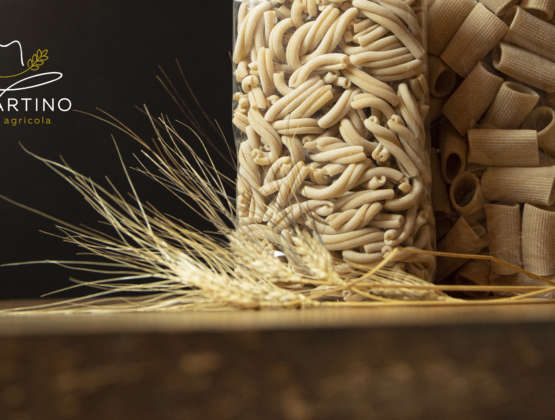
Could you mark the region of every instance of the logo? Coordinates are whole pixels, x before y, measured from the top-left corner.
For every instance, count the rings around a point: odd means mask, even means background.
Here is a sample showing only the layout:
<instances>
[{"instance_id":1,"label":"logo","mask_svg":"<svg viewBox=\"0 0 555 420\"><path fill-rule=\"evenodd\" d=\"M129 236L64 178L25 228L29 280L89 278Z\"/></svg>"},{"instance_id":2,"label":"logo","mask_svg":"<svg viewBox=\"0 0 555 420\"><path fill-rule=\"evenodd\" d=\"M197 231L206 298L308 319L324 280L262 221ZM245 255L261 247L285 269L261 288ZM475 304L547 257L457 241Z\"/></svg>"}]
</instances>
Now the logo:
<instances>
[{"instance_id":1,"label":"logo","mask_svg":"<svg viewBox=\"0 0 555 420\"><path fill-rule=\"evenodd\" d=\"M18 39L4 44L0 43L0 115L4 114L2 119L4 126L18 127L16 126L53 125L53 116L48 113L61 112L67 112L71 110L72 104L70 98L55 98L23 97L29 90L38 91L41 87L55 83L63 78L63 73L56 71L42 71L49 59L49 50L38 48L26 61L22 44ZM28 113L41 113L33 115Z\"/></svg>"}]
</instances>

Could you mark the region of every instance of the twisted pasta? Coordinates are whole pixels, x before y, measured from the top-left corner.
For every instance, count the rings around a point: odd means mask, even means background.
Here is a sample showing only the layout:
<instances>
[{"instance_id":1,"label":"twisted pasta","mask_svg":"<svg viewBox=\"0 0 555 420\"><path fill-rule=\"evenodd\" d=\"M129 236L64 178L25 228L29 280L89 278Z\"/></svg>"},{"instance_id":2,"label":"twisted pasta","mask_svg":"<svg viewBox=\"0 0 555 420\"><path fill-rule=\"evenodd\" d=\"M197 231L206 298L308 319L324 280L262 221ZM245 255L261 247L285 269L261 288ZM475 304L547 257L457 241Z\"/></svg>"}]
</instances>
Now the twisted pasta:
<instances>
[{"instance_id":1,"label":"twisted pasta","mask_svg":"<svg viewBox=\"0 0 555 420\"><path fill-rule=\"evenodd\" d=\"M238 224L245 230L251 225L256 234L266 235L265 226L272 232L283 231L282 236L298 225L319 231L325 247L335 255L340 272L348 272L349 265L374 265L396 247L413 246L433 247L433 222L429 204L431 173L428 162L425 119L428 113L429 90L424 71L424 31L421 25L420 3L395 0L244 0L238 8L238 27L234 54L235 76L241 90L235 93L234 123L239 142L238 157L237 206ZM407 258L397 260L410 272L429 279L435 266L429 259ZM433 89L443 88L439 82Z\"/></svg>"}]
</instances>

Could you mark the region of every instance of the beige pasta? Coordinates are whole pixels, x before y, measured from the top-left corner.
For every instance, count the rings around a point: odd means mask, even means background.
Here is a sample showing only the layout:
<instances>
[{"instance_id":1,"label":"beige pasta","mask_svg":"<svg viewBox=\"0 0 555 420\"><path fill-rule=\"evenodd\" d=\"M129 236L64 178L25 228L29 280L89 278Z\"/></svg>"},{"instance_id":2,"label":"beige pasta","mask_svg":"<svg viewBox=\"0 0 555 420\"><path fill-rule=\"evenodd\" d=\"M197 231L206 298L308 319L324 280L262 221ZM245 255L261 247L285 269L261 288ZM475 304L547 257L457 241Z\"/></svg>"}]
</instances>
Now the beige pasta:
<instances>
[{"instance_id":1,"label":"beige pasta","mask_svg":"<svg viewBox=\"0 0 555 420\"><path fill-rule=\"evenodd\" d=\"M487 261L482 261L479 260L475 261L470 261L465 264L458 270L457 274L457 278L458 282L471 283L481 285L489 285L490 283L491 264Z\"/></svg>"},{"instance_id":2,"label":"beige pasta","mask_svg":"<svg viewBox=\"0 0 555 420\"><path fill-rule=\"evenodd\" d=\"M531 205L525 204L522 219L522 254L524 269L541 276L550 276L555 274L555 211L541 208Z\"/></svg>"},{"instance_id":3,"label":"beige pasta","mask_svg":"<svg viewBox=\"0 0 555 420\"><path fill-rule=\"evenodd\" d=\"M449 184L460 174L465 171L467 159L467 148L468 150L466 139L457 132L448 122L440 125L439 134L439 144L441 156L441 171L444 181Z\"/></svg>"},{"instance_id":4,"label":"beige pasta","mask_svg":"<svg viewBox=\"0 0 555 420\"><path fill-rule=\"evenodd\" d=\"M455 34L441 55L441 59L452 69L458 74L462 76L468 75L478 62L486 56L489 52L495 48L505 35L508 29L506 24L480 3L477 3Z\"/></svg>"},{"instance_id":5,"label":"beige pasta","mask_svg":"<svg viewBox=\"0 0 555 420\"><path fill-rule=\"evenodd\" d=\"M480 229L474 228L468 223L464 217L460 217L448 234L440 241L438 248L446 252L455 253L477 254L487 247L488 243ZM457 270L465 264L466 260L462 259L444 258L439 258L437 266L437 280L442 281L446 279Z\"/></svg>"},{"instance_id":6,"label":"beige pasta","mask_svg":"<svg viewBox=\"0 0 555 420\"><path fill-rule=\"evenodd\" d=\"M534 14L540 18L544 20L549 21L553 19L555 11L555 2L552 0L522 0L521 7Z\"/></svg>"},{"instance_id":7,"label":"beige pasta","mask_svg":"<svg viewBox=\"0 0 555 420\"><path fill-rule=\"evenodd\" d=\"M453 207L461 216L465 216L468 221L473 221L478 220L483 216L484 208L484 198L481 189L480 180L473 174L469 172L463 172L452 181L449 194L451 203Z\"/></svg>"},{"instance_id":8,"label":"beige pasta","mask_svg":"<svg viewBox=\"0 0 555 420\"><path fill-rule=\"evenodd\" d=\"M541 56L527 50L505 43L501 43L499 47L494 51L492 59L494 67L501 72L517 80L547 92L555 92L555 63Z\"/></svg>"},{"instance_id":9,"label":"beige pasta","mask_svg":"<svg viewBox=\"0 0 555 420\"><path fill-rule=\"evenodd\" d=\"M457 30L475 6L475 0L435 0L431 5L428 11L427 20L427 25L429 37L428 46L429 53L438 56L442 53L449 42Z\"/></svg>"},{"instance_id":10,"label":"beige pasta","mask_svg":"<svg viewBox=\"0 0 555 420\"><path fill-rule=\"evenodd\" d=\"M506 14L510 10L512 6L519 2L519 0L478 0L491 11L498 16L502 16Z\"/></svg>"},{"instance_id":11,"label":"beige pasta","mask_svg":"<svg viewBox=\"0 0 555 420\"><path fill-rule=\"evenodd\" d=\"M457 83L457 76L451 69L446 66L440 58L433 56L429 56L429 72L430 92L433 97L438 98L444 98L453 92Z\"/></svg>"},{"instance_id":12,"label":"beige pasta","mask_svg":"<svg viewBox=\"0 0 555 420\"><path fill-rule=\"evenodd\" d=\"M503 82L502 78L493 73L484 63L480 62L476 66L448 100L443 107L443 113L449 120L461 135L466 135L466 132L477 124L492 103Z\"/></svg>"},{"instance_id":13,"label":"beige pasta","mask_svg":"<svg viewBox=\"0 0 555 420\"><path fill-rule=\"evenodd\" d=\"M505 129L515 129L520 127L537 104L540 98L539 94L534 90L519 83L509 81L503 83L496 96L493 102L482 121L483 126Z\"/></svg>"},{"instance_id":14,"label":"beige pasta","mask_svg":"<svg viewBox=\"0 0 555 420\"><path fill-rule=\"evenodd\" d=\"M468 131L468 141L469 147L468 162L488 166L510 166L531 167L539 165L539 149L537 131L533 130L513 130L491 129L473 129Z\"/></svg>"},{"instance_id":15,"label":"beige pasta","mask_svg":"<svg viewBox=\"0 0 555 420\"><path fill-rule=\"evenodd\" d=\"M491 168L487 169L482 177L482 189L484 197L489 201L508 203L528 203L536 205L543 205L550 206L555 204L555 166L531 168L512 167L504 168Z\"/></svg>"},{"instance_id":16,"label":"beige pasta","mask_svg":"<svg viewBox=\"0 0 555 420\"><path fill-rule=\"evenodd\" d=\"M429 113L429 89L425 74L425 31L422 27L420 2L393 0L243 0L237 8L238 22L234 59L237 91L233 96L235 107L233 112L238 144L237 216L242 229L252 228L255 233L267 228L276 237L290 238L291 229L295 226L318 231L325 247L332 253L339 272L349 274L350 267L373 266L398 247L416 247L431 249L434 245L433 215L430 209L431 180L425 119ZM402 253L390 266L431 280L435 265L431 257L414 258ZM454 73L443 67L437 71L434 92L446 97L455 86Z\"/></svg>"},{"instance_id":17,"label":"beige pasta","mask_svg":"<svg viewBox=\"0 0 555 420\"><path fill-rule=\"evenodd\" d=\"M550 107L542 106L535 109L528 117L522 127L526 129L536 130L538 133L538 142L541 149L550 156L555 157L555 110Z\"/></svg>"},{"instance_id":18,"label":"beige pasta","mask_svg":"<svg viewBox=\"0 0 555 420\"><path fill-rule=\"evenodd\" d=\"M512 18L508 32L505 38L505 41L531 51L552 61L555 60L555 45L553 41L555 38L555 25L538 18L520 7L513 8ZM555 6L555 2L550 2Z\"/></svg>"},{"instance_id":19,"label":"beige pasta","mask_svg":"<svg viewBox=\"0 0 555 420\"><path fill-rule=\"evenodd\" d=\"M490 255L517 266L522 266L521 247L521 212L520 205L487 204L485 208L487 220L487 226L489 237L489 249ZM495 274L500 275L510 275L516 273L515 269L499 264L492 264L492 269Z\"/></svg>"}]
</instances>

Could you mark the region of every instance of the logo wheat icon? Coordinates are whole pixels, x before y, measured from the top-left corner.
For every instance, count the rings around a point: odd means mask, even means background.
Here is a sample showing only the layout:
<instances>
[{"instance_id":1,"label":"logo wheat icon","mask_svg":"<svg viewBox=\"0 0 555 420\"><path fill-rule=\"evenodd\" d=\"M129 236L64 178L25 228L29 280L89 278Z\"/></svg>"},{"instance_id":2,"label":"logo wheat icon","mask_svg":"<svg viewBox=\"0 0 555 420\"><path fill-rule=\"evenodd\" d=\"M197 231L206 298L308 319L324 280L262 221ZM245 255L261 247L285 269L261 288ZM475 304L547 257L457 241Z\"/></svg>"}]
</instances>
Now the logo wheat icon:
<instances>
[{"instance_id":1,"label":"logo wheat icon","mask_svg":"<svg viewBox=\"0 0 555 420\"><path fill-rule=\"evenodd\" d=\"M27 60L27 68L31 71L37 72L44 64L48 59L48 51L47 49L41 50L42 49L37 49L37 50L32 56L32 57Z\"/></svg>"},{"instance_id":2,"label":"logo wheat icon","mask_svg":"<svg viewBox=\"0 0 555 420\"><path fill-rule=\"evenodd\" d=\"M42 49L38 48L34 53L26 62L26 68L22 71L16 74L3 76L4 75L0 75L0 79L14 78L22 75L30 71L33 72L37 72L45 63L49 58L48 53L48 49Z\"/></svg>"}]
</instances>

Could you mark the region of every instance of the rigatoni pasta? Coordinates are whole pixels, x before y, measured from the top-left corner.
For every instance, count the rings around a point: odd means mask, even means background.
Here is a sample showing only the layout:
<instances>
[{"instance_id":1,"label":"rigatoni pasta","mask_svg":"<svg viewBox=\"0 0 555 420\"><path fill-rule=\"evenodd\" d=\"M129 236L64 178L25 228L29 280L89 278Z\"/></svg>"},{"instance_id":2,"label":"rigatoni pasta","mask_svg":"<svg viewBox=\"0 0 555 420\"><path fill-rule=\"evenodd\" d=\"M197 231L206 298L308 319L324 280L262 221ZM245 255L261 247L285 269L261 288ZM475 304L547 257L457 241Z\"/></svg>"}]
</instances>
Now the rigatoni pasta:
<instances>
[{"instance_id":1,"label":"rigatoni pasta","mask_svg":"<svg viewBox=\"0 0 555 420\"><path fill-rule=\"evenodd\" d=\"M236 85L234 117L239 153L237 200L238 225L245 229L265 225L285 237L295 228L317 231L341 272L375 266L397 247L432 248L434 223L431 205L431 176L426 120L429 109L429 89L425 75L425 29L419 15L420 3L394 0L236 0L237 31L234 55ZM433 258L415 259L403 252L394 262L394 267L431 280L434 270ZM443 81L434 88L446 89Z\"/></svg>"},{"instance_id":2,"label":"rigatoni pasta","mask_svg":"<svg viewBox=\"0 0 555 420\"><path fill-rule=\"evenodd\" d=\"M454 91L447 98L433 98L435 126L432 141L439 149L444 179L450 182L450 199L452 207L473 228L486 228L490 241L489 245L479 250L537 274L549 276L547 267L555 260L554 234L545 237L531 218L550 217L555 208L555 47L555 0L479 0L471 9L450 20L457 23L457 29L449 28L449 42L441 44L441 52L433 51L432 55L442 57L441 63L462 76ZM496 284L520 284L525 281L516 269L491 263L490 281ZM441 192L436 186L434 198L439 224L438 238L442 237L447 226L456 220L445 211L445 205L438 198ZM488 269L485 265L479 269L459 270L450 274L452 280L468 282L469 272L482 278ZM434 0L430 9L440 10L452 5L449 0ZM431 58L430 84L435 80L434 58ZM452 181L445 168L461 171ZM437 107L443 102L442 115L438 118ZM451 138L445 139L446 128L451 127ZM446 243L441 241L439 250L447 250ZM467 154L452 151L466 148ZM460 165L461 155L465 160Z\"/></svg>"},{"instance_id":3,"label":"rigatoni pasta","mask_svg":"<svg viewBox=\"0 0 555 420\"><path fill-rule=\"evenodd\" d=\"M446 63L458 74L462 76L468 75L478 62L497 46L508 30L507 25L498 17L490 11L481 3L477 3L461 25L442 53L441 58Z\"/></svg>"},{"instance_id":4,"label":"rigatoni pasta","mask_svg":"<svg viewBox=\"0 0 555 420\"><path fill-rule=\"evenodd\" d=\"M522 228L523 232L522 238L523 244L522 248L524 268L529 271L542 276L550 276L555 274L555 260L553 256L555 252L555 209L546 209L527 204L524 207Z\"/></svg>"},{"instance_id":5,"label":"rigatoni pasta","mask_svg":"<svg viewBox=\"0 0 555 420\"><path fill-rule=\"evenodd\" d=\"M540 96L535 90L519 83L511 81L506 81L501 86L493 102L487 112L482 121L483 126L505 129L516 129L520 127L534 108L539 102Z\"/></svg>"}]
</instances>

